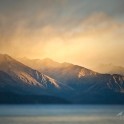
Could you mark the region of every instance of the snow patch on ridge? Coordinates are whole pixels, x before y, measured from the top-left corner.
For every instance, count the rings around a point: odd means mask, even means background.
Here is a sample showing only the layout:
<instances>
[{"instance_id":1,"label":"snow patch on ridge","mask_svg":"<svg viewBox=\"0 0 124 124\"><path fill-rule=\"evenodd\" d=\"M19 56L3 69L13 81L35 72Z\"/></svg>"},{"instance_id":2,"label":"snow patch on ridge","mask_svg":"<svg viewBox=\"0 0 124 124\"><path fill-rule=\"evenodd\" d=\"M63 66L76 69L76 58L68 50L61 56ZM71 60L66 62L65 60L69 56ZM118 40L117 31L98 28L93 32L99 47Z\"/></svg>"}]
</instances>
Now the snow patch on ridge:
<instances>
[{"instance_id":1,"label":"snow patch on ridge","mask_svg":"<svg viewBox=\"0 0 124 124\"><path fill-rule=\"evenodd\" d=\"M57 88L61 88L60 87L57 83L56 80L45 75L45 76L51 83L52 84Z\"/></svg>"},{"instance_id":2,"label":"snow patch on ridge","mask_svg":"<svg viewBox=\"0 0 124 124\"><path fill-rule=\"evenodd\" d=\"M23 81L27 83L28 84L38 86L43 87L43 85L39 83L36 79L32 77L28 74L23 72L19 73L21 74L17 74L18 78Z\"/></svg>"},{"instance_id":3,"label":"snow patch on ridge","mask_svg":"<svg viewBox=\"0 0 124 124\"><path fill-rule=\"evenodd\" d=\"M42 77L41 82L45 88L46 86L47 88L47 81L44 75L42 73Z\"/></svg>"},{"instance_id":4,"label":"snow patch on ridge","mask_svg":"<svg viewBox=\"0 0 124 124\"><path fill-rule=\"evenodd\" d=\"M86 76L96 75L97 73L87 70L81 69L79 73L78 74L78 78L80 78Z\"/></svg>"}]
</instances>

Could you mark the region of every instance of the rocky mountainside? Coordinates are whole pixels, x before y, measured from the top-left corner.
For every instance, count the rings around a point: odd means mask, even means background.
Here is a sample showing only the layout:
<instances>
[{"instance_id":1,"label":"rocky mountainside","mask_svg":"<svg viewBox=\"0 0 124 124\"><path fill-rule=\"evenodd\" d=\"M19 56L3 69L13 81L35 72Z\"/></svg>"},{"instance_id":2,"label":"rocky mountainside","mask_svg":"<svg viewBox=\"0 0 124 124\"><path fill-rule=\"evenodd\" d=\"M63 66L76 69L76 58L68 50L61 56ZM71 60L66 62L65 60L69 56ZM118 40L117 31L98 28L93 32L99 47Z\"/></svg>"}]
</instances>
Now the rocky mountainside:
<instances>
[{"instance_id":1,"label":"rocky mountainside","mask_svg":"<svg viewBox=\"0 0 124 124\"><path fill-rule=\"evenodd\" d=\"M82 104L86 103L95 104L101 103L100 104L108 103L115 104L120 104L124 103L124 77L120 75L114 74L113 75L109 74L101 74L80 66L71 64L69 63L59 63L54 61L50 59L38 60L31 60L27 59L20 62L7 55L2 55L1 53L0 58L0 95L2 99L0 99L0 103L4 103L6 101L7 103L8 99L8 97L13 104L13 97L16 98L16 103L22 100L23 104L25 101L29 102L33 100L37 103L71 103ZM54 102L51 101L54 100Z\"/></svg>"},{"instance_id":2,"label":"rocky mountainside","mask_svg":"<svg viewBox=\"0 0 124 124\"><path fill-rule=\"evenodd\" d=\"M39 71L33 69L17 61L11 57L7 55L2 55L1 53L0 58L0 87L10 87L10 86L12 87L8 89L14 92L17 91L23 94L23 93L32 94L42 94L40 93L46 94L50 94L48 93L54 94L62 89L66 88L66 86L52 78L44 74L39 72Z\"/></svg>"},{"instance_id":3,"label":"rocky mountainside","mask_svg":"<svg viewBox=\"0 0 124 124\"><path fill-rule=\"evenodd\" d=\"M116 92L124 92L124 76L117 74L101 74L88 69L77 65L75 65L68 63L58 63L50 59L48 59L38 60L38 64L36 60L32 60L28 59L25 61L24 59L21 61L31 67L36 69L43 73L48 75L56 79L61 82L66 83L64 84L75 85L92 84L95 89L95 85L101 85L101 88L97 89L98 90L105 87L106 89L110 89ZM88 87L91 89L94 89L92 88ZM31 64L32 63L34 64Z\"/></svg>"}]
</instances>

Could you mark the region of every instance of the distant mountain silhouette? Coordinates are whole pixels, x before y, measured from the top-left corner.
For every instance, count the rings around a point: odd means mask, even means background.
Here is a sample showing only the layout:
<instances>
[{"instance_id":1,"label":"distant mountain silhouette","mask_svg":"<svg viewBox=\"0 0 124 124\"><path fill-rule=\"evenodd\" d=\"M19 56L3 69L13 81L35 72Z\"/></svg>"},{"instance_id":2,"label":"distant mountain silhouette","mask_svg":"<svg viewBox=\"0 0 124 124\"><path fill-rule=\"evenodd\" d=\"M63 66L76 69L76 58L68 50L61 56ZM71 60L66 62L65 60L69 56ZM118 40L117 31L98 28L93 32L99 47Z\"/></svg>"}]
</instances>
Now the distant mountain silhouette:
<instances>
[{"instance_id":1,"label":"distant mountain silhouette","mask_svg":"<svg viewBox=\"0 0 124 124\"><path fill-rule=\"evenodd\" d=\"M119 74L124 76L124 67L118 66L111 64L102 64L100 65L99 65L93 68L95 70L101 73L115 74Z\"/></svg>"}]
</instances>

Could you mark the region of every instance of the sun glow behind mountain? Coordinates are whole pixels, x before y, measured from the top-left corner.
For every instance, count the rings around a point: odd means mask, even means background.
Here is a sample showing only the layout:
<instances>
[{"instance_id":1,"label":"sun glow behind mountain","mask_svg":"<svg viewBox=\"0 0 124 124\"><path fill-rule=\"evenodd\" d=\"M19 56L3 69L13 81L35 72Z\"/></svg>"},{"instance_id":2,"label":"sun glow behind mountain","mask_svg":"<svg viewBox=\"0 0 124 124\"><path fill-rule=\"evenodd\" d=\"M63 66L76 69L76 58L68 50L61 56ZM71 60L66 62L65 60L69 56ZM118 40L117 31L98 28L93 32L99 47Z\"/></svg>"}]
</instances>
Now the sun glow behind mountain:
<instances>
[{"instance_id":1,"label":"sun glow behind mountain","mask_svg":"<svg viewBox=\"0 0 124 124\"><path fill-rule=\"evenodd\" d=\"M75 0L77 1L69 0L39 0L35 1L31 0L23 1L25 0L12 0L8 1L7 0L3 1L0 1L0 53L8 53L13 56L18 58L19 57L40 58L40 59L48 57L60 62L64 62L65 61L91 68L92 67L98 64L105 63L111 63L123 66L124 61L123 57L124 51L123 47L124 45L124 8L123 10L124 0L111 0L107 1L99 0Z\"/></svg>"}]
</instances>

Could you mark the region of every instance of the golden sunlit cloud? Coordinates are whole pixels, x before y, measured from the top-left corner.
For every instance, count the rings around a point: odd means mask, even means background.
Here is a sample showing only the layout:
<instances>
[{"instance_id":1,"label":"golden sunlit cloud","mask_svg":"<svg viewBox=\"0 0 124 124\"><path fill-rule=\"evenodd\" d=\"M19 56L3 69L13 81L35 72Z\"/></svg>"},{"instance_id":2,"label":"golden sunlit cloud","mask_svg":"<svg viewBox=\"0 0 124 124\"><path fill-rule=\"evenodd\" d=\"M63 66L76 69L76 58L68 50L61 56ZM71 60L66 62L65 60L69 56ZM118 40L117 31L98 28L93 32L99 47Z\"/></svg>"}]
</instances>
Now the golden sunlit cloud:
<instances>
[{"instance_id":1,"label":"golden sunlit cloud","mask_svg":"<svg viewBox=\"0 0 124 124\"><path fill-rule=\"evenodd\" d=\"M76 64L82 65L88 67L92 67L95 65L103 63L112 63L116 64L121 65L123 66L124 60L122 57L124 52L123 48L124 44L124 23L117 20L111 17L111 16L104 12L95 12L89 15L84 17L79 23L75 22L78 20L73 20L65 18L65 19L61 17L60 24L53 24L49 23L45 24L39 23L41 22L43 18L47 18L50 14L46 12L44 13L37 12L35 16L35 21L37 25L36 24L33 28L33 21L29 23L29 19L23 19L23 18L18 21L18 23L14 24L14 27L12 31L4 33L4 30L3 32L0 36L0 41L1 39L0 46L0 51L3 53L8 53L13 56L17 58L19 57L38 58L42 59L43 58L51 58L57 61L62 62L66 61L69 62ZM0 16L0 19L4 27L4 21L7 19L3 17L5 16ZM62 16L65 17L65 15ZM73 26L72 24L73 21Z\"/></svg>"}]
</instances>

